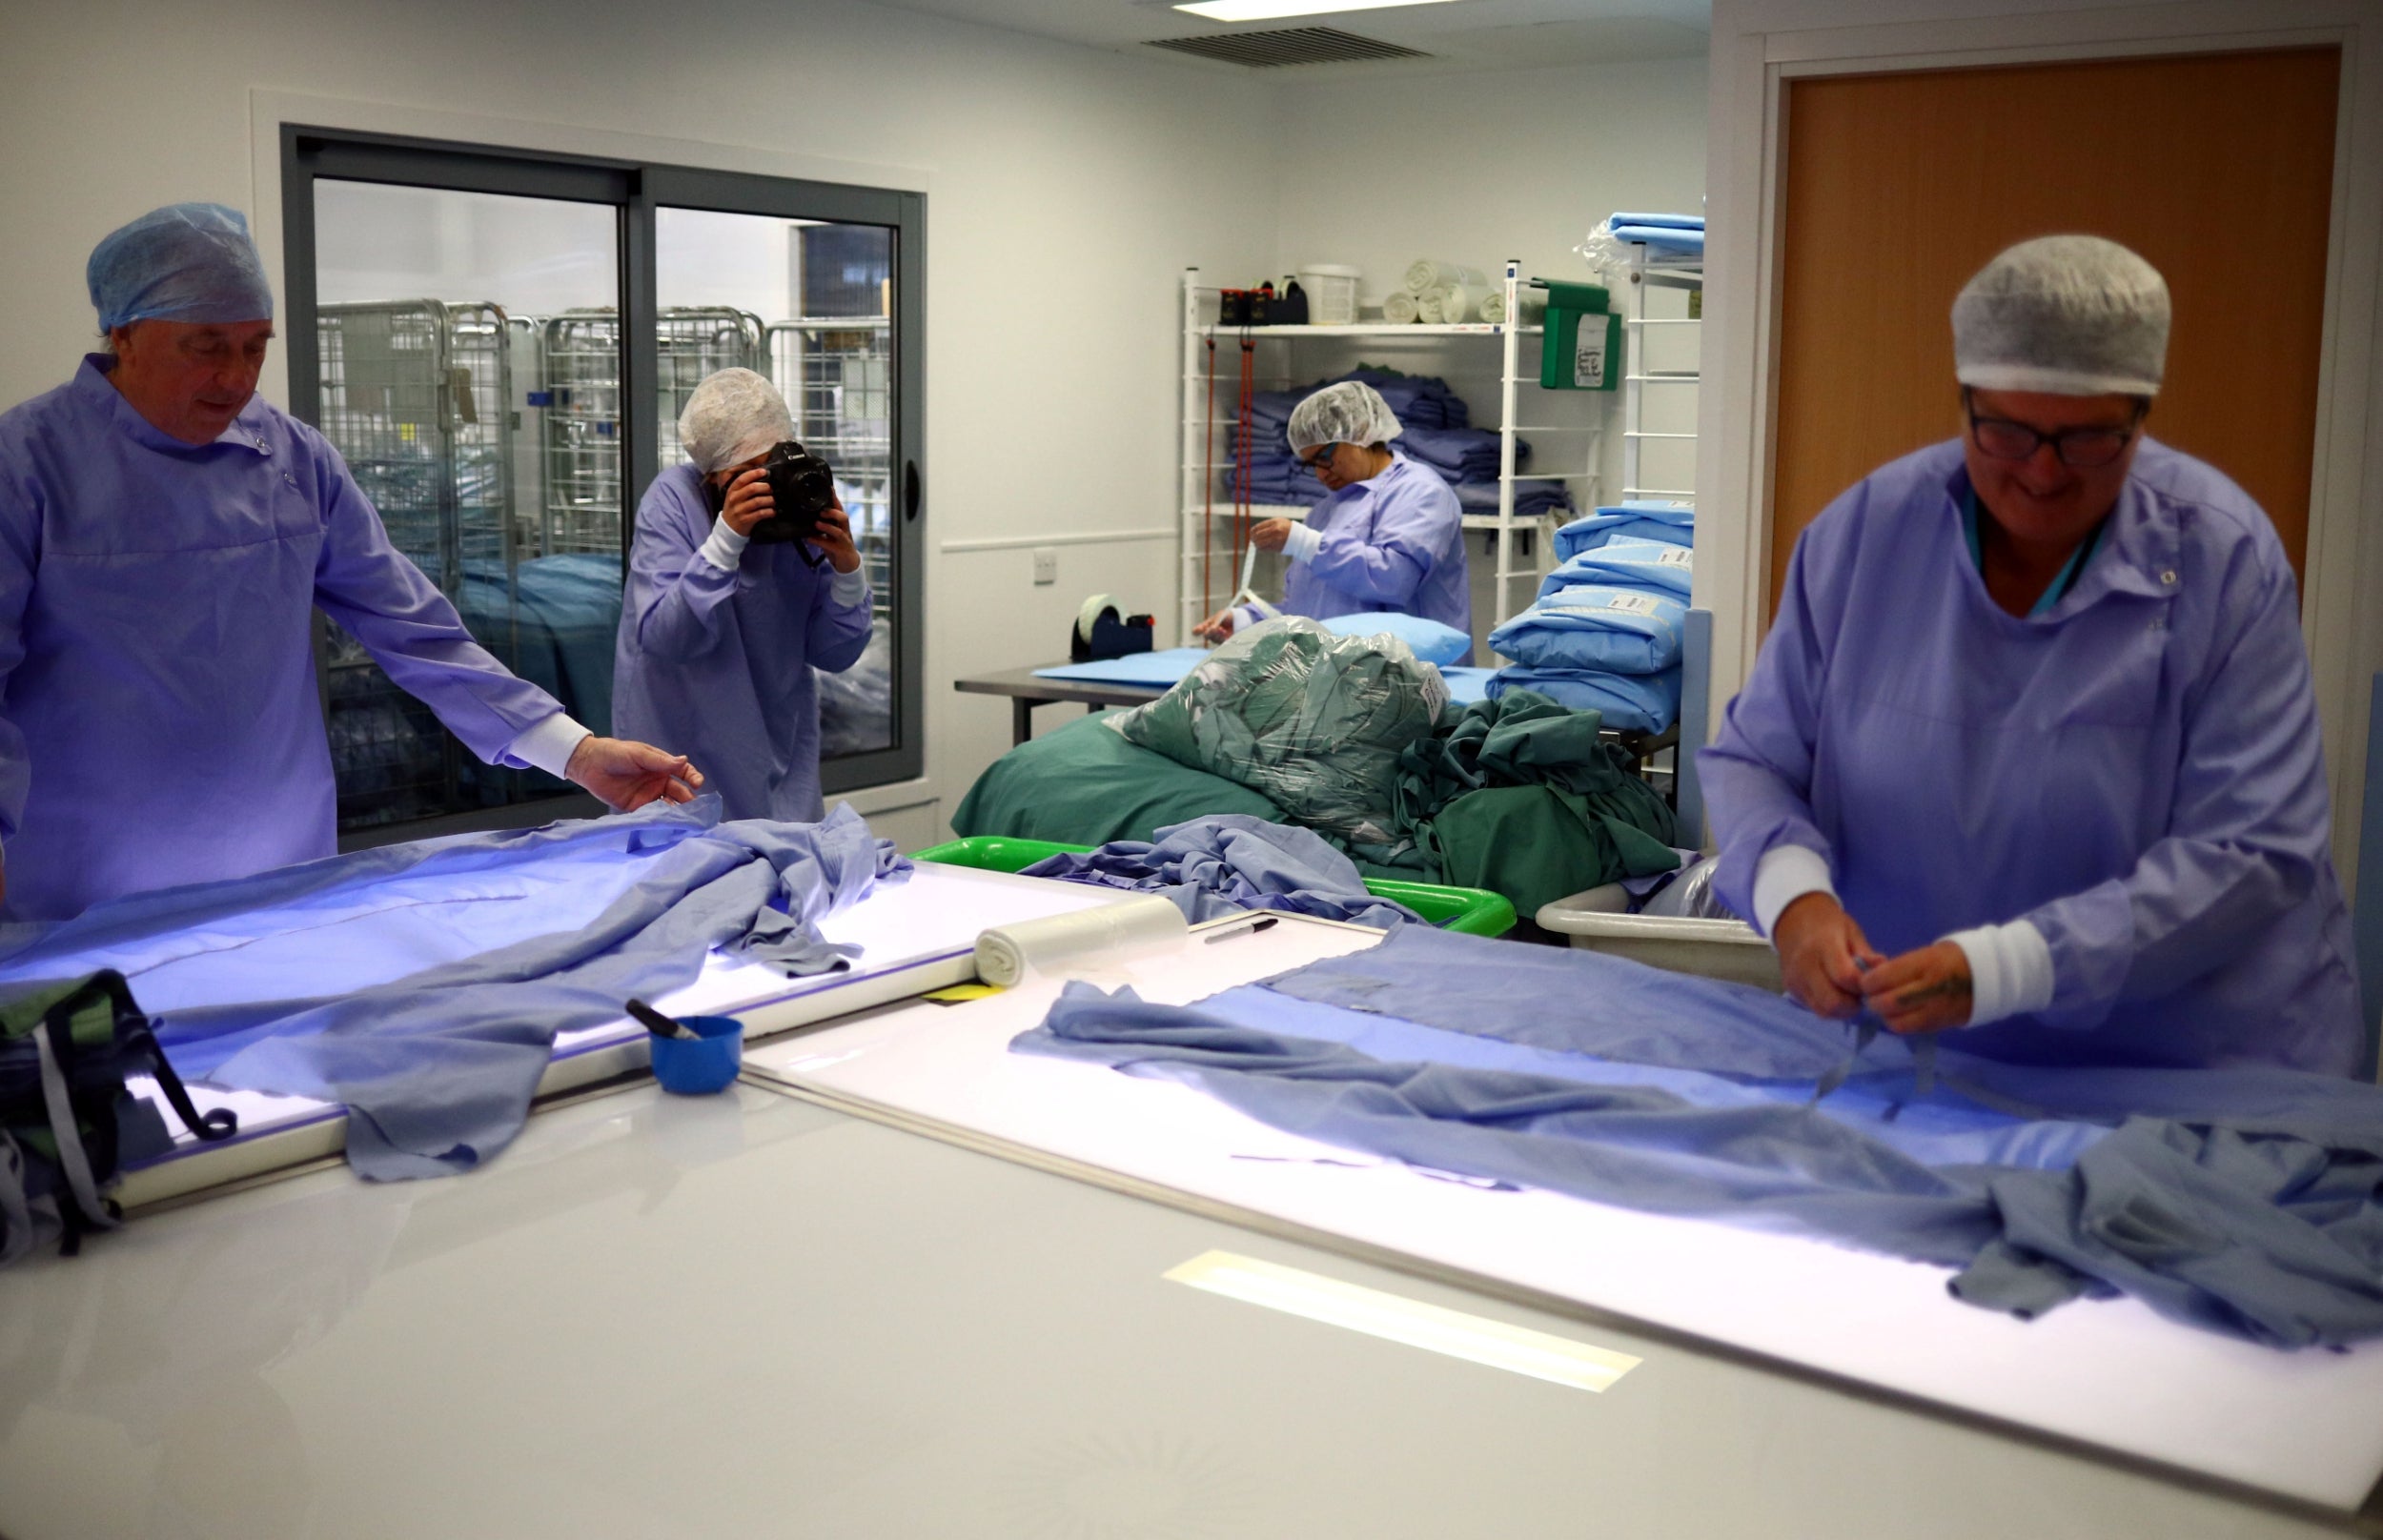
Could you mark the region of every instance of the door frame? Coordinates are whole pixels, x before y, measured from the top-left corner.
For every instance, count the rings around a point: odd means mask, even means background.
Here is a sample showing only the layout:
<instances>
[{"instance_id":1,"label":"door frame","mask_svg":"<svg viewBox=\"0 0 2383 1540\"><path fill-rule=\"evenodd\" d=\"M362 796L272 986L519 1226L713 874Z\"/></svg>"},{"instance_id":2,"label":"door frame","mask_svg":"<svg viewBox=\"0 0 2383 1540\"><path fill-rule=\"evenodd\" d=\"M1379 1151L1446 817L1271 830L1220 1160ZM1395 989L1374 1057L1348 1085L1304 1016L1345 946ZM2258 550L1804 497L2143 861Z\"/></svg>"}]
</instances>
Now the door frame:
<instances>
[{"instance_id":1,"label":"door frame","mask_svg":"<svg viewBox=\"0 0 2383 1540\"><path fill-rule=\"evenodd\" d=\"M2383 667L2383 460L2366 447L2383 443L2383 339L2377 339L2378 282L2383 279L2383 18L2367 0L2266 0L2257 8L2203 0L2111 8L2046 0L1934 0L1932 19L1906 19L1921 7L1880 0L1715 0L1710 80L1706 322L1701 334L1697 603L1715 612L1711 699L1726 701L1743 684L1767 624L1782 221L1790 82L1798 78L2331 46L2342 51L2302 622L2314 671L2334 812L2333 857L2352 892L2371 680Z\"/></svg>"}]
</instances>

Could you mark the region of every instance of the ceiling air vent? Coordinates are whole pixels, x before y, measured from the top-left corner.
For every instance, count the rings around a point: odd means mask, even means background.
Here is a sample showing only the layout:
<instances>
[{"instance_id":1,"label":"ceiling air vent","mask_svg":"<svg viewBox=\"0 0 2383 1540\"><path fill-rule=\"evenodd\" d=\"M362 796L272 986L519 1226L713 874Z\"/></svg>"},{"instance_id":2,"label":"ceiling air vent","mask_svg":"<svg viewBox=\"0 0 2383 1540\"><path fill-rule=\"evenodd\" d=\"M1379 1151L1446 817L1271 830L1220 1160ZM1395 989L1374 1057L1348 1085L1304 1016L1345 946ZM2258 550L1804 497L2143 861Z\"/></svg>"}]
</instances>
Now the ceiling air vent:
<instances>
[{"instance_id":1,"label":"ceiling air vent","mask_svg":"<svg viewBox=\"0 0 2383 1540\"><path fill-rule=\"evenodd\" d=\"M1431 57L1420 51L1356 35L1332 28L1311 27L1260 31L1151 40L1147 46L1253 68L1260 68Z\"/></svg>"}]
</instances>

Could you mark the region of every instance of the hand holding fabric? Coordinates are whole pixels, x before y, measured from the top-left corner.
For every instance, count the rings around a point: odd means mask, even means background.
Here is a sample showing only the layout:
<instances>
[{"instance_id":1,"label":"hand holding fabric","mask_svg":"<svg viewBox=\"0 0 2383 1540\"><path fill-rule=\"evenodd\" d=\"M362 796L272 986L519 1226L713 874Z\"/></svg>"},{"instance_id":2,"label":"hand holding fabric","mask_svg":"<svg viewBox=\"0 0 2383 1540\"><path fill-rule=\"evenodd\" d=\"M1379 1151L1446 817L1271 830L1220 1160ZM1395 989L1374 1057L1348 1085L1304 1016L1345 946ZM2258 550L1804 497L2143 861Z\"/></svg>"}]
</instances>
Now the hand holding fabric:
<instances>
[{"instance_id":1,"label":"hand holding fabric","mask_svg":"<svg viewBox=\"0 0 2383 1540\"><path fill-rule=\"evenodd\" d=\"M1868 943L1861 928L1832 894L1812 891L1793 901L1779 916L1772 935L1788 993L1817 1014L1838 1018L1851 1017L1864 1004L1864 969L1886 962Z\"/></svg>"},{"instance_id":2,"label":"hand holding fabric","mask_svg":"<svg viewBox=\"0 0 2383 1540\"><path fill-rule=\"evenodd\" d=\"M1192 636L1197 640L1210 643L1220 643L1230 638L1233 631L1235 623L1233 607L1229 605L1193 627Z\"/></svg>"},{"instance_id":3,"label":"hand holding fabric","mask_svg":"<svg viewBox=\"0 0 2383 1540\"><path fill-rule=\"evenodd\" d=\"M1890 1029L1900 1034L1926 1033L1967 1024L1972 1013L1974 987L1967 955L1962 946L1947 940L1906 952L1871 967L1860 981L1864 1002Z\"/></svg>"},{"instance_id":4,"label":"hand holding fabric","mask_svg":"<svg viewBox=\"0 0 2383 1540\"><path fill-rule=\"evenodd\" d=\"M1259 549L1270 553L1283 550L1289 538L1293 521L1282 518L1272 518L1254 524L1250 531L1250 541Z\"/></svg>"},{"instance_id":5,"label":"hand holding fabric","mask_svg":"<svg viewBox=\"0 0 2383 1540\"><path fill-rule=\"evenodd\" d=\"M693 800L705 779L683 756L672 756L645 742L590 736L575 748L565 767L566 778L592 793L615 811L629 812L657 800L682 803Z\"/></svg>"}]
</instances>

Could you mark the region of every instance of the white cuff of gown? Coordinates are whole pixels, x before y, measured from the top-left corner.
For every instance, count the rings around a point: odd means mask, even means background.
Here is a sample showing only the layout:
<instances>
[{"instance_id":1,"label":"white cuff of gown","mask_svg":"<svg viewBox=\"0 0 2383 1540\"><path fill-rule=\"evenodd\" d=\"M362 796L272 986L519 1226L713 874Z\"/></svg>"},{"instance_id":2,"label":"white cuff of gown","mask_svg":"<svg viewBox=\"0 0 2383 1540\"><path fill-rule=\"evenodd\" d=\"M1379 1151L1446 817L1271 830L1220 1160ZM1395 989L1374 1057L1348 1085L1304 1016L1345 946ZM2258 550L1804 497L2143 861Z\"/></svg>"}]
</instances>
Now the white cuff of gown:
<instances>
[{"instance_id":1,"label":"white cuff of gown","mask_svg":"<svg viewBox=\"0 0 2383 1540\"><path fill-rule=\"evenodd\" d=\"M1767 937L1774 935L1777 919L1792 902L1811 892L1835 894L1827 859L1807 847L1783 843L1767 850L1757 862L1751 901L1761 931Z\"/></svg>"},{"instance_id":2,"label":"white cuff of gown","mask_svg":"<svg viewBox=\"0 0 2383 1540\"><path fill-rule=\"evenodd\" d=\"M2011 1016L2041 1011L2051 1003L2055 986L2053 964L2047 940L2032 923L2025 919L1956 932L1944 938L1961 947L1967 960L1972 981L1972 1006L1968 1024L1977 1025Z\"/></svg>"},{"instance_id":3,"label":"white cuff of gown","mask_svg":"<svg viewBox=\"0 0 2383 1540\"><path fill-rule=\"evenodd\" d=\"M749 542L749 537L736 533L721 518L717 517L709 535L697 553L720 571L734 572L738 568L743 554Z\"/></svg>"},{"instance_id":4,"label":"white cuff of gown","mask_svg":"<svg viewBox=\"0 0 2383 1540\"><path fill-rule=\"evenodd\" d=\"M1284 555L1293 561L1307 562L1316 554L1322 542L1320 531L1299 522L1293 522L1289 530L1284 548Z\"/></svg>"},{"instance_id":5,"label":"white cuff of gown","mask_svg":"<svg viewBox=\"0 0 2383 1540\"><path fill-rule=\"evenodd\" d=\"M841 608L854 608L866 602L870 595L868 580L863 569L857 566L850 573L831 572L829 595L832 603Z\"/></svg>"},{"instance_id":6,"label":"white cuff of gown","mask_svg":"<svg viewBox=\"0 0 2383 1540\"><path fill-rule=\"evenodd\" d=\"M570 717L566 712L558 711L522 731L507 745L503 756L562 779L569 760L582 740L592 736L592 731Z\"/></svg>"}]
</instances>

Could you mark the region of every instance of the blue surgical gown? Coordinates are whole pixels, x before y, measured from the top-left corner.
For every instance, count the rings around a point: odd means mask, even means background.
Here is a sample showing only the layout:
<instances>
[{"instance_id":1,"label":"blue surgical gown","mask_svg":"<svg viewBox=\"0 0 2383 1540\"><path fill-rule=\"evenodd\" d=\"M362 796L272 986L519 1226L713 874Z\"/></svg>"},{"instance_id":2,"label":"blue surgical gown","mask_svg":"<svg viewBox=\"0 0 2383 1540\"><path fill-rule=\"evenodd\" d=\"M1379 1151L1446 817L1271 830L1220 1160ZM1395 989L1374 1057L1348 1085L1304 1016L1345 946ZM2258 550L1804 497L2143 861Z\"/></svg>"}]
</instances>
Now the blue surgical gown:
<instances>
[{"instance_id":1,"label":"blue surgical gown","mask_svg":"<svg viewBox=\"0 0 2383 1540\"><path fill-rule=\"evenodd\" d=\"M1721 853L1721 890L1738 913L1751 913L1755 864L1775 845L1803 845L1828 860L1840 897L1876 948L1891 956L1969 927L2026 919L2048 942L2055 979L2049 1008L1961 1031L1961 1049L2011 1062L2191 1066L2259 1063L2346 1074L2358 1063L2361 1032L2346 908L2329 855L2329 801L2293 573L2269 520L2245 492L2211 467L2146 438L2095 553L2069 592L2041 616L2014 618L1991 601L1965 543L1961 508L1969 485L1958 439L1889 463L1838 498L1803 533L1753 674L1698 764Z\"/></svg>"},{"instance_id":2,"label":"blue surgical gown","mask_svg":"<svg viewBox=\"0 0 2383 1540\"><path fill-rule=\"evenodd\" d=\"M0 415L0 841L4 839L9 919L60 919L124 893L240 876L336 851L336 790L314 667L312 610L319 605L483 760L518 764L504 751L526 729L561 710L553 697L515 678L470 638L448 600L389 541L377 515L322 436L258 397L212 444L190 446L152 427L107 381L108 356L92 355L70 383Z\"/></svg>"},{"instance_id":3,"label":"blue surgical gown","mask_svg":"<svg viewBox=\"0 0 2383 1540\"><path fill-rule=\"evenodd\" d=\"M1454 492L1435 472L1393 449L1393 463L1378 476L1341 489L1316 505L1304 520L1322 539L1312 559L1289 563L1283 611L1321 620L1362 612L1397 611L1435 619L1471 637L1470 591L1459 505Z\"/></svg>"},{"instance_id":4,"label":"blue surgical gown","mask_svg":"<svg viewBox=\"0 0 2383 1540\"><path fill-rule=\"evenodd\" d=\"M714 523L695 467L683 464L659 476L642 501L630 558L628 588L618 637L613 701L616 733L671 745L700 767L730 818L816 821L824 812L819 781L819 708L812 668L840 673L857 661L870 638L871 616L867 593L849 605L834 602L831 567L808 567L793 543L747 545L734 572L722 570L699 553Z\"/></svg>"}]
</instances>

